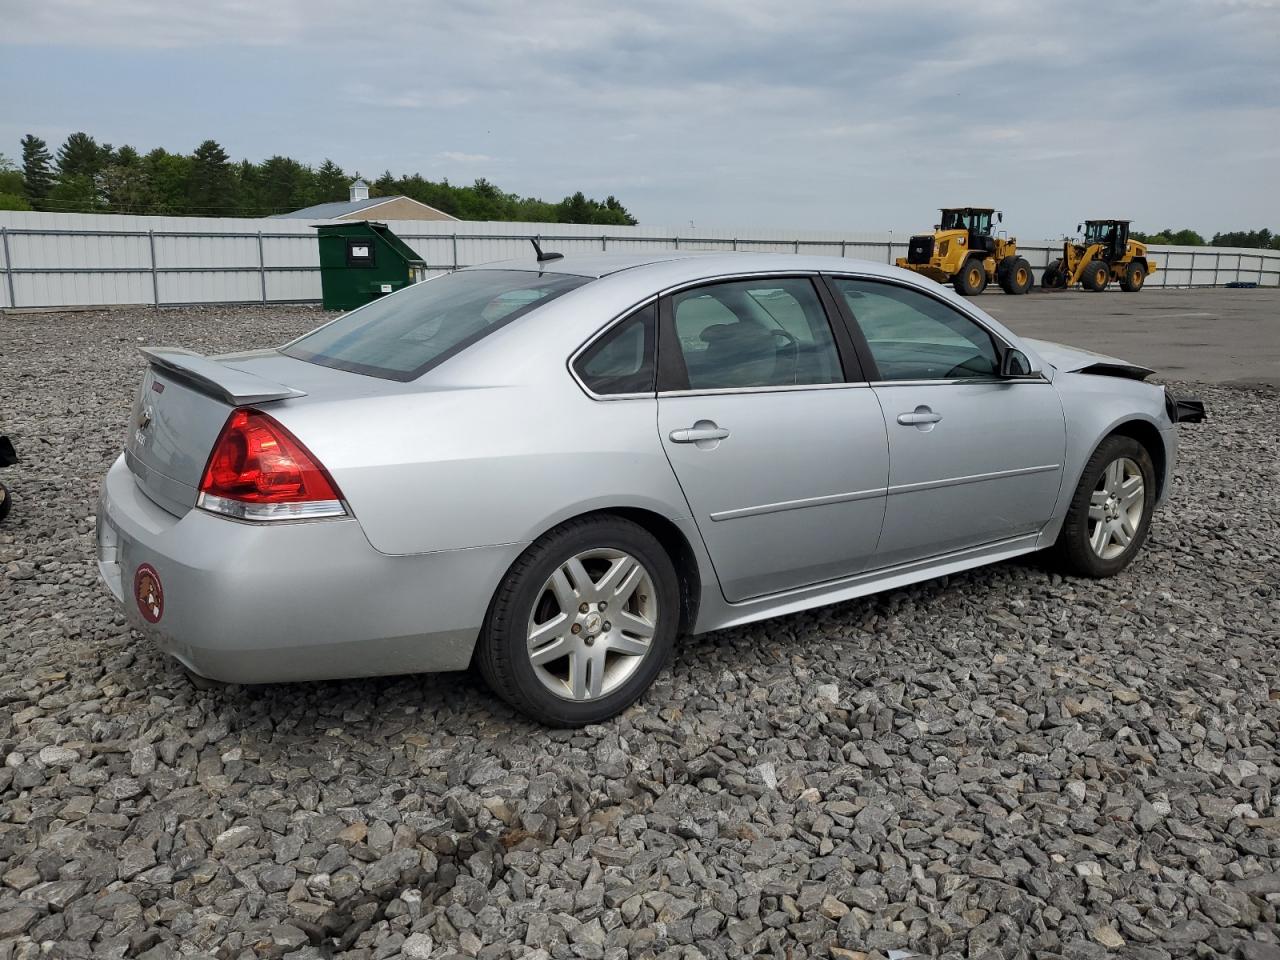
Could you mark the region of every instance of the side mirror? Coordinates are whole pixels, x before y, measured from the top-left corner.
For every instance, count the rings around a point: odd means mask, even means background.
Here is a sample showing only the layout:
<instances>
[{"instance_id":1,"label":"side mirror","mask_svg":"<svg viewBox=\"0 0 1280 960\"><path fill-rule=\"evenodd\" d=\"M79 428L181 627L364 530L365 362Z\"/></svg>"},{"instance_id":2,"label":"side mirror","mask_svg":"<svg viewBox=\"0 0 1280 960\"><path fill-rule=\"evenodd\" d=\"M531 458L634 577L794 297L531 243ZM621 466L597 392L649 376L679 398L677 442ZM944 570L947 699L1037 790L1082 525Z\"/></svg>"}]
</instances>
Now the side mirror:
<instances>
[{"instance_id":1,"label":"side mirror","mask_svg":"<svg viewBox=\"0 0 1280 960\"><path fill-rule=\"evenodd\" d=\"M1078 224L1077 227L1077 233L1081 232L1082 230L1082 224Z\"/></svg>"},{"instance_id":2,"label":"side mirror","mask_svg":"<svg viewBox=\"0 0 1280 960\"><path fill-rule=\"evenodd\" d=\"M997 218L998 222L1003 222L1003 216L1002 211L997 211Z\"/></svg>"},{"instance_id":3,"label":"side mirror","mask_svg":"<svg viewBox=\"0 0 1280 960\"><path fill-rule=\"evenodd\" d=\"M1027 379L1036 378L1041 375L1041 371L1024 352L1015 348L1011 348L1005 352L1001 359L1000 376L1005 379Z\"/></svg>"}]
</instances>

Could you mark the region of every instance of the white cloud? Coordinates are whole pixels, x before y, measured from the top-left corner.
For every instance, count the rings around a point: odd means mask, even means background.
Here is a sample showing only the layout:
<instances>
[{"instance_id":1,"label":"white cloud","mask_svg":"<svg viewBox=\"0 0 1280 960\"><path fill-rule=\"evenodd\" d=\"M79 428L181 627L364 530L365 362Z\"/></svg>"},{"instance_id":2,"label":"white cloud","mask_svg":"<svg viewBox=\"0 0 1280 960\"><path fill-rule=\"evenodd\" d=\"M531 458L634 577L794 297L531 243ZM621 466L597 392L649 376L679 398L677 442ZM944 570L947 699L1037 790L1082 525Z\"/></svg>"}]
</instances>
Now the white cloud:
<instances>
[{"instance_id":1,"label":"white cloud","mask_svg":"<svg viewBox=\"0 0 1280 960\"><path fill-rule=\"evenodd\" d=\"M361 8L331 0L203 0L197 5L158 0L0 0L0 82L10 97L0 136L14 130L86 129L103 139L184 147L215 135L240 157L287 153L315 162L329 155L349 169L438 172L500 162L499 187L526 195L560 196L591 184L616 195L646 222L689 220L825 227L914 229L965 190L1004 207L1007 221L1050 236L1101 206L1143 221L1185 221L1210 232L1254 221L1280 223L1280 199L1268 159L1280 154L1280 4L1266 0L1169 0L1137 29L1099 31L1091 19L1059 16L1016 0L934 9L927 19L888 0L837 5L809 0L650 0L644 4L582 0L388 0ZM96 65L113 57L136 72L127 81ZM26 49L37 70L7 66ZM153 67L156 85L138 81L138 66ZM174 50L201 73L173 68ZM15 136L0 151L15 155Z\"/></svg>"},{"instance_id":2,"label":"white cloud","mask_svg":"<svg viewBox=\"0 0 1280 960\"><path fill-rule=\"evenodd\" d=\"M441 160L453 163L466 164L477 164L493 162L495 158L485 154L459 152L457 151L445 151L436 155Z\"/></svg>"}]
</instances>

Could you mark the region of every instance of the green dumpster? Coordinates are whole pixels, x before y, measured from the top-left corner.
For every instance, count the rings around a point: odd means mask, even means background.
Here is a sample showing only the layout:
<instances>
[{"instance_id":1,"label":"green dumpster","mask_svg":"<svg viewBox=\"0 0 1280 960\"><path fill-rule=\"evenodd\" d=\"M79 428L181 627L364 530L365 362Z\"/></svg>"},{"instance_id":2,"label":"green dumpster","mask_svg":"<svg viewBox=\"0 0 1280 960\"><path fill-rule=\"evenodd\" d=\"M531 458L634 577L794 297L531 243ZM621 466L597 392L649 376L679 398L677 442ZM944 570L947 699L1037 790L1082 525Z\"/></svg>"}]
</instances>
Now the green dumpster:
<instances>
[{"instance_id":1,"label":"green dumpster","mask_svg":"<svg viewBox=\"0 0 1280 960\"><path fill-rule=\"evenodd\" d=\"M333 224L317 225L323 301L324 308L330 310L350 310L426 278L426 263L382 222L356 221Z\"/></svg>"}]
</instances>

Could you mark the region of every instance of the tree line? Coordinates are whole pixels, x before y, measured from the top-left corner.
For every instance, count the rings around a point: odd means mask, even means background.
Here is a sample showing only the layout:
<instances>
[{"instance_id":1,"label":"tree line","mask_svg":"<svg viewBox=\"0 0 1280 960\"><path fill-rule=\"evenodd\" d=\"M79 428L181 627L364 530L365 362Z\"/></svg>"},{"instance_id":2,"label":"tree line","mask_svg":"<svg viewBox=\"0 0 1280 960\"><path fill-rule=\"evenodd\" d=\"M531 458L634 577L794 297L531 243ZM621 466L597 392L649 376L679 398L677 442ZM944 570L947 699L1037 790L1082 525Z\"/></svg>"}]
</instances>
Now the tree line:
<instances>
[{"instance_id":1,"label":"tree line","mask_svg":"<svg viewBox=\"0 0 1280 960\"><path fill-rule=\"evenodd\" d=\"M348 200L350 184L360 173L348 173L328 158L316 168L280 154L258 163L247 160L233 163L218 141L205 140L191 154L173 153L159 147L144 154L127 145L116 148L81 131L70 135L53 155L43 139L30 134L22 138L20 166L0 155L0 209L63 212L256 217L289 212L319 203ZM406 195L464 220L481 220L634 225L637 221L613 195L600 202L579 191L557 203L507 192L481 177L468 187L427 179L418 174L397 177L388 170L371 183L370 196Z\"/></svg>"},{"instance_id":2,"label":"tree line","mask_svg":"<svg viewBox=\"0 0 1280 960\"><path fill-rule=\"evenodd\" d=\"M1166 228L1158 232L1149 234L1137 231L1130 231L1131 238L1145 243L1154 244L1254 248L1280 250L1280 234L1274 234L1266 228L1255 230L1241 230L1215 233L1211 239L1207 240L1197 231L1190 229L1175 230L1171 228Z\"/></svg>"}]
</instances>

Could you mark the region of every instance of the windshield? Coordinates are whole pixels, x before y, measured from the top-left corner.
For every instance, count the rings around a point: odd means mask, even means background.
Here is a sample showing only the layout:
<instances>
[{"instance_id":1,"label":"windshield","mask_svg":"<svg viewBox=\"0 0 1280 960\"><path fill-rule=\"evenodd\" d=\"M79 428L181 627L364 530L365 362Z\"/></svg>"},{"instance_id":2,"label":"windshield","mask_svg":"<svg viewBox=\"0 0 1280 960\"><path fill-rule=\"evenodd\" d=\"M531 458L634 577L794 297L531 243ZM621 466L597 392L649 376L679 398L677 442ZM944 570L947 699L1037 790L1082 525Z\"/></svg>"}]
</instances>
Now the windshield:
<instances>
[{"instance_id":1,"label":"windshield","mask_svg":"<svg viewBox=\"0 0 1280 960\"><path fill-rule=\"evenodd\" d=\"M943 230L961 229L966 230L973 230L983 233L989 233L991 222L991 211L955 210L943 210L941 224Z\"/></svg>"},{"instance_id":2,"label":"windshield","mask_svg":"<svg viewBox=\"0 0 1280 960\"><path fill-rule=\"evenodd\" d=\"M1089 242L1109 242L1112 238L1116 229L1114 224L1103 222L1087 222L1085 228L1085 240Z\"/></svg>"},{"instance_id":3,"label":"windshield","mask_svg":"<svg viewBox=\"0 0 1280 960\"><path fill-rule=\"evenodd\" d=\"M509 270L470 270L448 274L410 287L353 311L281 348L281 352L294 358L352 372L401 381L410 381L506 324L565 293L590 281L588 277Z\"/></svg>"}]
</instances>

